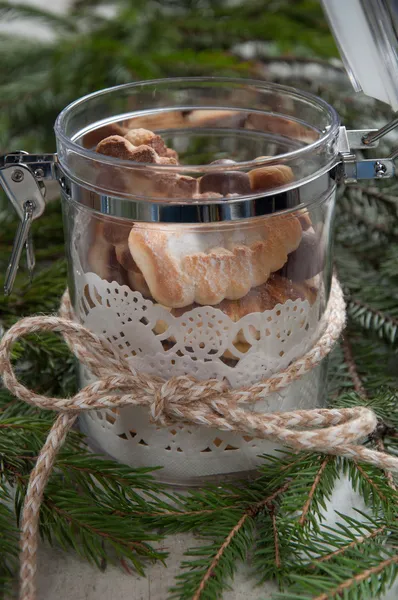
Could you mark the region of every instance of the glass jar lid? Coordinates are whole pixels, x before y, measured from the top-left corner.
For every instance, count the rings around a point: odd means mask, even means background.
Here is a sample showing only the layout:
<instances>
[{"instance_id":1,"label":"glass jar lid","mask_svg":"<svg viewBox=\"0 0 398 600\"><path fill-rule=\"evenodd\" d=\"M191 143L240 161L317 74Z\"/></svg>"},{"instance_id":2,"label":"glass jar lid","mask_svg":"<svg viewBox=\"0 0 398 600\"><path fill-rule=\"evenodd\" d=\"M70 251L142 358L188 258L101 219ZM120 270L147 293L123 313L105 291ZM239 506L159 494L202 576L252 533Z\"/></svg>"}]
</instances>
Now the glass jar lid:
<instances>
[{"instance_id":1,"label":"glass jar lid","mask_svg":"<svg viewBox=\"0 0 398 600\"><path fill-rule=\"evenodd\" d=\"M325 12L340 51L341 56L355 91L362 91L367 95L390 104L394 111L398 111L398 0L322 0Z\"/></svg>"}]
</instances>

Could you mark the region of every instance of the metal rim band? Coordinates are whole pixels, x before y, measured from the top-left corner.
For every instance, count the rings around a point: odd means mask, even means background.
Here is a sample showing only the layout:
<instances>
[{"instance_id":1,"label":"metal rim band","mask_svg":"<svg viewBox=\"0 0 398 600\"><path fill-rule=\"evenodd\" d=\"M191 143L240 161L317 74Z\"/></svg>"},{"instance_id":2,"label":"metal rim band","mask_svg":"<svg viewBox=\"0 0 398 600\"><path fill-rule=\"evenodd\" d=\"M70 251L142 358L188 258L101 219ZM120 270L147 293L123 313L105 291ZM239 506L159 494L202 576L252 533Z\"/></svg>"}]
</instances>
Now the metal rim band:
<instances>
[{"instance_id":1,"label":"metal rim band","mask_svg":"<svg viewBox=\"0 0 398 600\"><path fill-rule=\"evenodd\" d=\"M268 195L237 199L233 202L229 201L225 202L220 201L208 204L183 202L179 203L161 202L157 203L143 199L124 198L105 195L90 190L75 182L60 172L59 180L63 195L67 201L78 205L97 213L123 219L127 219L138 222L159 223L172 223L199 224L241 221L279 213L287 214L298 209L304 209L315 203L320 203L334 191L336 185L335 176L335 169L331 169L314 178L307 183L279 193Z\"/></svg>"}]
</instances>

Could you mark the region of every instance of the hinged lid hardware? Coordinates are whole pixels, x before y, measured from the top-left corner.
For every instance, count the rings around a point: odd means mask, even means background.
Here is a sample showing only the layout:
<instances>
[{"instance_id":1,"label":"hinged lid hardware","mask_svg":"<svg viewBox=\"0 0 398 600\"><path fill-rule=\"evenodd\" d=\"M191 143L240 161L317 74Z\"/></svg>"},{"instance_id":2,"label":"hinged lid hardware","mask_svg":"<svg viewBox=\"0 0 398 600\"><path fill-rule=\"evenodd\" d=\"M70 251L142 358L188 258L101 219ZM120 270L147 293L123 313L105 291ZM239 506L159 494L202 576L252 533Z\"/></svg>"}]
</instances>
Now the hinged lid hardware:
<instances>
[{"instance_id":1,"label":"hinged lid hardware","mask_svg":"<svg viewBox=\"0 0 398 600\"><path fill-rule=\"evenodd\" d=\"M393 119L379 130L372 130L366 133L362 138L364 145L369 148L374 147L374 143L379 141L383 137L395 129L398 125L398 116Z\"/></svg>"},{"instance_id":2,"label":"hinged lid hardware","mask_svg":"<svg viewBox=\"0 0 398 600\"><path fill-rule=\"evenodd\" d=\"M398 149L394 150L387 158L367 159L358 159L356 155L351 151L376 148L380 139L386 135L398 126L398 116L378 130L347 130L344 126L340 128L338 146L341 162L337 170L337 180L348 184L355 183L361 179L379 179L392 178L395 174L395 168L394 161L398 156Z\"/></svg>"},{"instance_id":3,"label":"hinged lid hardware","mask_svg":"<svg viewBox=\"0 0 398 600\"><path fill-rule=\"evenodd\" d=\"M57 154L30 154L24 151L16 151L0 157L0 169L16 166L22 164L28 166L34 175L38 180L51 180L56 179Z\"/></svg>"},{"instance_id":4,"label":"hinged lid hardware","mask_svg":"<svg viewBox=\"0 0 398 600\"><path fill-rule=\"evenodd\" d=\"M35 264L34 250L30 230L32 222L43 214L45 207L45 189L43 181L55 178L55 155L30 155L21 151L0 157L0 183L14 207L21 221L17 231L5 279L4 292L7 296L11 291L15 280L24 246L26 250L27 267L31 277Z\"/></svg>"}]
</instances>

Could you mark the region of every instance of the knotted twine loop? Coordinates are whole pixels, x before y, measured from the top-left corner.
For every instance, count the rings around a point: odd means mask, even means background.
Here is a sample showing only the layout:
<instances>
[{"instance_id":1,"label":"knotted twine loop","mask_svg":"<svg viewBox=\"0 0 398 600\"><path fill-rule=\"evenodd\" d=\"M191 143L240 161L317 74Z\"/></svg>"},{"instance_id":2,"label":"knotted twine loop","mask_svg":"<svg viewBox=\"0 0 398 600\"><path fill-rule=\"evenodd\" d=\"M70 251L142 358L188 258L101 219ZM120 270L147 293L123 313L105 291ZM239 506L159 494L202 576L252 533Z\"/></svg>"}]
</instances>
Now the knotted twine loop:
<instances>
[{"instance_id":1,"label":"knotted twine loop","mask_svg":"<svg viewBox=\"0 0 398 600\"><path fill-rule=\"evenodd\" d=\"M356 444L372 433L377 425L376 415L366 407L339 409L296 410L291 412L262 414L245 410L242 405L252 404L287 386L317 366L330 351L340 335L345 323L345 307L342 292L338 282L334 279L325 317L326 328L320 338L308 352L285 369L254 385L230 390L226 384L217 380L198 381L188 376L173 377L166 382L158 377L135 371L106 341L75 321L67 291L61 305L61 316L39 316L22 319L7 331L0 342L0 370L4 384L12 394L31 405L60 412L50 432L31 474L24 506L21 528L21 600L35 600L36 594L35 582L37 545L40 507L45 487L51 473L56 456L79 412L93 409L118 408L125 406L145 406L149 408L151 419L161 425L166 426L176 422L182 422L236 432L274 441L298 450L307 450L342 456L372 464L387 470L398 471L398 458ZM88 385L71 398L60 399L43 396L25 387L17 380L11 364L11 348L20 337L39 332L60 332L76 358L91 371L98 380Z\"/></svg>"}]
</instances>

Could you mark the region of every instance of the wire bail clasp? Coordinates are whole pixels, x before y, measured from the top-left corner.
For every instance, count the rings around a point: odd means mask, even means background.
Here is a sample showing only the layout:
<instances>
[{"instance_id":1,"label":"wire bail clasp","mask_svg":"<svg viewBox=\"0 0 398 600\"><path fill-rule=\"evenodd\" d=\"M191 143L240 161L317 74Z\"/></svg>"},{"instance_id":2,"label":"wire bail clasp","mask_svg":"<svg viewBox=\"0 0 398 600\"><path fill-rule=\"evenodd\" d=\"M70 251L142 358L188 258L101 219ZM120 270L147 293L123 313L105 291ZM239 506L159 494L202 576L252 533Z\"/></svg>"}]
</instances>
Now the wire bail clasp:
<instances>
[{"instance_id":1,"label":"wire bail clasp","mask_svg":"<svg viewBox=\"0 0 398 600\"><path fill-rule=\"evenodd\" d=\"M348 130L344 127L340 127L339 142L339 156L341 160L337 173L337 179L345 183L355 183L360 179L384 179L393 177L396 171L394 161L398 156L398 147L387 158L367 159L360 160L352 151L376 148L380 139L398 127L398 117L396 117L380 129L362 130Z\"/></svg>"},{"instance_id":2,"label":"wire bail clasp","mask_svg":"<svg viewBox=\"0 0 398 600\"><path fill-rule=\"evenodd\" d=\"M4 286L4 292L6 296L11 293L20 262L22 253L25 246L27 267L31 278L35 264L34 248L30 230L32 222L43 214L45 207L45 192L44 179L55 179L55 155L31 155L20 151L5 155L0 158L0 183L21 220L16 234L10 259L6 274Z\"/></svg>"}]
</instances>

